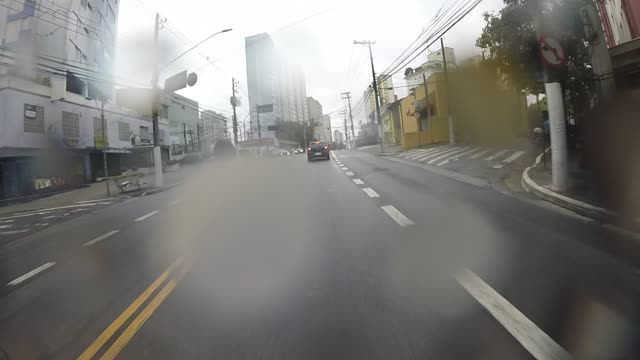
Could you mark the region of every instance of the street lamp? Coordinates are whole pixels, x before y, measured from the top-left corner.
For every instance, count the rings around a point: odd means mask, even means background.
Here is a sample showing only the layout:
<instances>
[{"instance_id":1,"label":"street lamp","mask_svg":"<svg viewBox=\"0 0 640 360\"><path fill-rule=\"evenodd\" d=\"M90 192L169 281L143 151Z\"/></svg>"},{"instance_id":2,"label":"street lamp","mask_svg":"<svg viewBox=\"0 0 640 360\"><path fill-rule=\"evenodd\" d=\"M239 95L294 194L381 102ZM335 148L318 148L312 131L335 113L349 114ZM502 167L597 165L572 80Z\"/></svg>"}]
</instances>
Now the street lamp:
<instances>
[{"instance_id":1,"label":"street lamp","mask_svg":"<svg viewBox=\"0 0 640 360\"><path fill-rule=\"evenodd\" d=\"M209 36L203 40L193 46L163 66L159 71L161 71L179 59L183 56L191 51L203 43L207 41L213 37L219 34L229 32L233 30L231 29L224 29L222 30L217 32Z\"/></svg>"}]
</instances>

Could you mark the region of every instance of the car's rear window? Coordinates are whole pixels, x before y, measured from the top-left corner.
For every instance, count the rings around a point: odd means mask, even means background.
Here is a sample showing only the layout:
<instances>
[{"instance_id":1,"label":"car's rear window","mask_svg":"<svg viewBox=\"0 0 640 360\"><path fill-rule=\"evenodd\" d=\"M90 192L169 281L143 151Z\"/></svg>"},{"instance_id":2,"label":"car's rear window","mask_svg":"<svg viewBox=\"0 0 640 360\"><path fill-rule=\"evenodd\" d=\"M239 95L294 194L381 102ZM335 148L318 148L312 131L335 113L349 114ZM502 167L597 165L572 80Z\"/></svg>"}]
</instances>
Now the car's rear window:
<instances>
[{"instance_id":1,"label":"car's rear window","mask_svg":"<svg viewBox=\"0 0 640 360\"><path fill-rule=\"evenodd\" d=\"M328 145L325 143L313 143L315 144L310 144L309 147L313 149L322 148L323 148Z\"/></svg>"}]
</instances>

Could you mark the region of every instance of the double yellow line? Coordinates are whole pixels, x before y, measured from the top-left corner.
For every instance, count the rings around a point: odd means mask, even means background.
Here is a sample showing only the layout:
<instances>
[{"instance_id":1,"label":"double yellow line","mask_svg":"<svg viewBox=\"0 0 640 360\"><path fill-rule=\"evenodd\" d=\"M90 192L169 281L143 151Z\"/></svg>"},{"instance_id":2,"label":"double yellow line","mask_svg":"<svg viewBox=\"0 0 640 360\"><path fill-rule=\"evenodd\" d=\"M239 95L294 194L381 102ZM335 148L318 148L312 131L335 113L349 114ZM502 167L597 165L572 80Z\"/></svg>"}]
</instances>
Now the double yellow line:
<instances>
[{"instance_id":1,"label":"double yellow line","mask_svg":"<svg viewBox=\"0 0 640 360\"><path fill-rule=\"evenodd\" d=\"M175 274L137 315L104 353L99 359L106 360L114 359L122 350L151 315L174 289L179 281L182 279L189 269L189 266L185 264L183 257L180 257L171 264L145 291L128 306L126 310L117 317L98 337L78 358L78 360L85 360L92 359L100 350L127 321L168 278L173 274Z\"/></svg>"}]
</instances>

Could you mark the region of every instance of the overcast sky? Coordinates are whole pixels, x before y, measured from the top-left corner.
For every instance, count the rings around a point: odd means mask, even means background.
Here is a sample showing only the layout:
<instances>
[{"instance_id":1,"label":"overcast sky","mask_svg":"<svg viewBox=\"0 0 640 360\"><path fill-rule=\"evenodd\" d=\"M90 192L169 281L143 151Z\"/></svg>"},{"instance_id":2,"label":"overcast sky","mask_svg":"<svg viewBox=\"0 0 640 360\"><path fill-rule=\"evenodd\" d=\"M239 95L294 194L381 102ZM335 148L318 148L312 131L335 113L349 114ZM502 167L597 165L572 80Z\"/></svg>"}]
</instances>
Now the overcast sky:
<instances>
[{"instance_id":1,"label":"overcast sky","mask_svg":"<svg viewBox=\"0 0 640 360\"><path fill-rule=\"evenodd\" d=\"M183 90L179 93L198 101L203 107L230 114L231 77L238 78L243 105L237 116L241 122L248 112L244 42L245 37L264 32L270 33L278 48L303 67L306 77L307 95L319 100L326 114L342 107L341 92L351 91L354 104L361 97L371 80L367 48L361 45L353 45L353 40L373 40L377 42L373 48L376 71L381 72L405 49L432 20L436 12L446 0L325 0L321 1L279 0L246 0L221 2L201 0L132 0L120 2L116 67L116 75L120 81L148 85L151 77L150 57L155 11L168 21L160 32L164 62L168 61L198 42L221 29L233 28L232 32L217 35L163 71L161 76L166 77L183 70L196 71L200 79L194 87ZM503 0L484 0L478 7L444 36L445 46L454 47L458 61L481 52L474 44L483 27L482 12L500 10ZM339 112L332 113L332 126L341 126L342 122ZM394 86L403 85L402 72L394 77ZM426 60L426 52L411 65L417 66Z\"/></svg>"}]
</instances>

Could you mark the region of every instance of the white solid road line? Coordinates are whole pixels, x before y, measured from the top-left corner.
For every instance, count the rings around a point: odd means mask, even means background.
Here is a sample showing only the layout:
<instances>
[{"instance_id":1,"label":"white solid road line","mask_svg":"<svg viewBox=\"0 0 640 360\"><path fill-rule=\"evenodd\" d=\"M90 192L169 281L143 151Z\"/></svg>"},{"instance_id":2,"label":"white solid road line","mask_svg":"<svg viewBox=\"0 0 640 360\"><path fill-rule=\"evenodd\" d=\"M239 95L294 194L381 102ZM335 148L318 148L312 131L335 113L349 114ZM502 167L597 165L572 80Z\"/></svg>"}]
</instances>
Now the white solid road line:
<instances>
[{"instance_id":1,"label":"white solid road line","mask_svg":"<svg viewBox=\"0 0 640 360\"><path fill-rule=\"evenodd\" d=\"M160 211L153 211L149 213L138 218L133 221L137 222L142 221L158 213Z\"/></svg>"},{"instance_id":2,"label":"white solid road line","mask_svg":"<svg viewBox=\"0 0 640 360\"><path fill-rule=\"evenodd\" d=\"M414 223L408 218L393 206L392 205L389 205L385 206L380 207L395 221L401 226L405 227L406 226L414 225Z\"/></svg>"},{"instance_id":3,"label":"white solid road line","mask_svg":"<svg viewBox=\"0 0 640 360\"><path fill-rule=\"evenodd\" d=\"M472 149L453 156L444 160L436 165L436 166L440 166L448 163L452 160L454 159L458 159L462 157L478 150L477 148L472 148Z\"/></svg>"},{"instance_id":4,"label":"white solid road line","mask_svg":"<svg viewBox=\"0 0 640 360\"><path fill-rule=\"evenodd\" d=\"M380 195L372 189L370 188L363 188L362 190L371 198L380 197Z\"/></svg>"},{"instance_id":5,"label":"white solid road line","mask_svg":"<svg viewBox=\"0 0 640 360\"><path fill-rule=\"evenodd\" d=\"M441 146L443 147L438 147L433 149L433 151L429 151L429 152L418 157L415 160L422 162L423 161L434 156L445 153L445 152L453 150L450 146Z\"/></svg>"},{"instance_id":6,"label":"white solid road line","mask_svg":"<svg viewBox=\"0 0 640 360\"><path fill-rule=\"evenodd\" d=\"M467 146L453 150L445 152L434 158L429 161L428 164L432 164L432 163L446 159L449 159L453 157L453 156L463 152L469 149Z\"/></svg>"},{"instance_id":7,"label":"white solid road line","mask_svg":"<svg viewBox=\"0 0 640 360\"><path fill-rule=\"evenodd\" d=\"M416 150L409 154L406 158L411 159L413 159L421 156L427 153L433 152L434 149L427 150L423 149L419 149L421 150Z\"/></svg>"},{"instance_id":8,"label":"white solid road line","mask_svg":"<svg viewBox=\"0 0 640 360\"><path fill-rule=\"evenodd\" d=\"M356 184L361 185L365 183L360 179L353 179L353 182Z\"/></svg>"},{"instance_id":9,"label":"white solid road line","mask_svg":"<svg viewBox=\"0 0 640 360\"><path fill-rule=\"evenodd\" d=\"M490 152L492 150L488 149L484 149L477 153L470 156L468 157L471 159L476 159Z\"/></svg>"},{"instance_id":10,"label":"white solid road line","mask_svg":"<svg viewBox=\"0 0 640 360\"><path fill-rule=\"evenodd\" d=\"M498 151L492 155L484 159L484 160L491 161L504 154L508 152L508 150L504 149Z\"/></svg>"},{"instance_id":11,"label":"white solid road line","mask_svg":"<svg viewBox=\"0 0 640 360\"><path fill-rule=\"evenodd\" d=\"M457 281L517 340L535 359L543 359L566 360L573 359L571 355L509 302L474 273L467 269L456 276Z\"/></svg>"},{"instance_id":12,"label":"white solid road line","mask_svg":"<svg viewBox=\"0 0 640 360\"><path fill-rule=\"evenodd\" d=\"M96 202L111 201L114 199L112 198L105 198L101 199L91 200L77 201L76 204L92 203Z\"/></svg>"},{"instance_id":13,"label":"white solid road line","mask_svg":"<svg viewBox=\"0 0 640 360\"><path fill-rule=\"evenodd\" d=\"M49 268L56 264L55 262L48 262L38 267L15 279L8 283L6 284L9 286L14 286L19 284L25 281L43 271L44 271Z\"/></svg>"},{"instance_id":14,"label":"white solid road line","mask_svg":"<svg viewBox=\"0 0 640 360\"><path fill-rule=\"evenodd\" d=\"M444 147L442 148L438 147L425 152L419 156L416 157L411 160L421 161L426 158L430 156L434 156L438 153L442 151L445 151L449 149L448 147Z\"/></svg>"},{"instance_id":15,"label":"white solid road line","mask_svg":"<svg viewBox=\"0 0 640 360\"><path fill-rule=\"evenodd\" d=\"M86 246L91 246L109 237L118 233L120 231L118 230L113 230L94 239L83 244L83 246L88 247Z\"/></svg>"},{"instance_id":16,"label":"white solid road line","mask_svg":"<svg viewBox=\"0 0 640 360\"><path fill-rule=\"evenodd\" d=\"M347 171L345 174L349 176L354 176L354 173L350 171Z\"/></svg>"},{"instance_id":17,"label":"white solid road line","mask_svg":"<svg viewBox=\"0 0 640 360\"><path fill-rule=\"evenodd\" d=\"M450 153L455 152L461 149L462 148L457 147L451 148L450 146L449 148L439 151L433 153L421 159L420 161L423 162L434 157L439 157L443 155L446 155Z\"/></svg>"},{"instance_id":18,"label":"white solid road line","mask_svg":"<svg viewBox=\"0 0 640 360\"><path fill-rule=\"evenodd\" d=\"M509 163L517 159L525 153L525 151L518 151L516 152L507 158L502 161L504 163Z\"/></svg>"}]
</instances>

